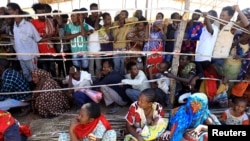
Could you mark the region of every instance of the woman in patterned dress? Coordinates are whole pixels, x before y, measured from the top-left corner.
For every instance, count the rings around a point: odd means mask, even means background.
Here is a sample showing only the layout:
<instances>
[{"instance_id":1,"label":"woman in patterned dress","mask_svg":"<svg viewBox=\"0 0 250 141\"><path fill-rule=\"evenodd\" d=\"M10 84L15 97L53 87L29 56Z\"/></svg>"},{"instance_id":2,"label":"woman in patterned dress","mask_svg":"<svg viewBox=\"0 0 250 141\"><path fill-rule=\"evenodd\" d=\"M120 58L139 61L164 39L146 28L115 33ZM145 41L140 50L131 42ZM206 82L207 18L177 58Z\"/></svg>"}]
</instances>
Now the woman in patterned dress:
<instances>
[{"instance_id":1,"label":"woman in patterned dress","mask_svg":"<svg viewBox=\"0 0 250 141\"><path fill-rule=\"evenodd\" d=\"M45 92L33 93L33 96L34 102L32 103L33 111L37 113L43 117L47 118L52 117L64 112L70 108L69 103L69 102L66 95L61 91L43 91ZM32 71L32 79L36 86L35 90L47 90L60 89L60 87L56 81L52 79L52 75L48 72L44 70L40 69L39 69Z\"/></svg>"}]
</instances>

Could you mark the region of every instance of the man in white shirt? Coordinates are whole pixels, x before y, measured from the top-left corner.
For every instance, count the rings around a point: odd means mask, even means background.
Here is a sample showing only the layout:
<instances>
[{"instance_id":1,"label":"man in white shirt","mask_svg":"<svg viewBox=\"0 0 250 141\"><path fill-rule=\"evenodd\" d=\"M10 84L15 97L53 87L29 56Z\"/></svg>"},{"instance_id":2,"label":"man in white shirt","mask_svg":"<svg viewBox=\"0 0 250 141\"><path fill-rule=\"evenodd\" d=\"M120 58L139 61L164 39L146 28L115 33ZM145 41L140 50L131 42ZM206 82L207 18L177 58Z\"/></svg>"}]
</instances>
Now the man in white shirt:
<instances>
[{"instance_id":1,"label":"man in white shirt","mask_svg":"<svg viewBox=\"0 0 250 141\"><path fill-rule=\"evenodd\" d=\"M220 19L229 22L225 24L229 25L232 24L232 27L238 28L238 27L234 25L237 25L241 27L246 28L249 24L249 22L247 18L240 9L238 5L233 5L235 6L227 6L223 8L220 14ZM231 28L231 30L230 31L226 31L229 29L225 29L223 28L227 26L223 24L217 23L221 32L229 32L233 34L231 35L235 35L235 30ZM224 64L224 58L213 58L212 61L213 64L218 64L216 65L223 66ZM238 20L240 21L235 22L231 21L235 13L236 11L238 14ZM229 44L233 42L233 38L227 40ZM230 47L232 46L230 45L229 45ZM227 44L226 46L228 46ZM225 47L225 44L224 45Z\"/></svg>"},{"instance_id":2,"label":"man in white shirt","mask_svg":"<svg viewBox=\"0 0 250 141\"><path fill-rule=\"evenodd\" d=\"M127 64L126 68L129 73L124 77L127 79L123 79L122 82L122 83L133 86L132 87L132 90L131 88L127 88L126 90L126 94L130 99L132 102L137 101L140 93L145 89L150 88L150 83L145 81L149 81L148 80L144 72L138 69L137 63L132 61Z\"/></svg>"},{"instance_id":3,"label":"man in white shirt","mask_svg":"<svg viewBox=\"0 0 250 141\"><path fill-rule=\"evenodd\" d=\"M14 40L15 46L14 46L16 53L28 53L31 55L17 55L17 57L20 62L21 67L26 80L30 82L32 79L30 74L33 70L37 68L37 53L39 53L37 42L38 42L42 39L39 34L35 28L32 24L21 17L15 17L14 30ZM19 5L15 3L9 3L7 4L8 12L11 15L20 15L24 14Z\"/></svg>"},{"instance_id":4,"label":"man in white shirt","mask_svg":"<svg viewBox=\"0 0 250 141\"><path fill-rule=\"evenodd\" d=\"M215 25L213 20L209 19L206 17L207 15L208 14L212 16L217 17L217 12L213 10L211 10L207 13L203 13L205 20L204 21L205 25L202 30L202 34L201 34L199 43L196 49L196 52L197 56L195 56L195 61L200 63L202 65L203 69L207 66L210 66L207 64L210 64L212 56L213 51L217 37L219 30L219 28Z\"/></svg>"}]
</instances>

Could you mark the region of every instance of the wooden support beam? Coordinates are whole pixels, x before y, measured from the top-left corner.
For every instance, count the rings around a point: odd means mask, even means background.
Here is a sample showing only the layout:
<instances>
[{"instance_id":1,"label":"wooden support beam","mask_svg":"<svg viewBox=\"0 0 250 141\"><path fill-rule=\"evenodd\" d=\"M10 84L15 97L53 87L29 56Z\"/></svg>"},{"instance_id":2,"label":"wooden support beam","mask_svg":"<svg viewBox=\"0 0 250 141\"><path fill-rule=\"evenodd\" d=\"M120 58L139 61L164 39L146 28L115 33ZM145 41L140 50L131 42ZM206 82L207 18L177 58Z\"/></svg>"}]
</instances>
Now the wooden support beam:
<instances>
[{"instance_id":1,"label":"wooden support beam","mask_svg":"<svg viewBox=\"0 0 250 141\"><path fill-rule=\"evenodd\" d=\"M146 9L145 12L145 18L148 19L148 10ZM148 0L146 0L146 8L148 8L149 8L148 5Z\"/></svg>"},{"instance_id":2,"label":"wooden support beam","mask_svg":"<svg viewBox=\"0 0 250 141\"><path fill-rule=\"evenodd\" d=\"M186 27L188 21L186 20L190 19L186 17L189 17L189 13L185 13L188 15L184 15L180 24L177 35L178 35L177 38L175 45L175 49L173 50L176 52L180 52L183 40L184 34ZM171 102L170 108L172 108L174 103L175 98L176 86L176 81L173 79L171 79L170 82L170 104ZM175 54L172 61L171 72L173 75L177 75L178 71L179 61L179 55L177 54ZM185 0L185 4L184 6L185 10L189 10L190 4L190 0Z\"/></svg>"}]
</instances>

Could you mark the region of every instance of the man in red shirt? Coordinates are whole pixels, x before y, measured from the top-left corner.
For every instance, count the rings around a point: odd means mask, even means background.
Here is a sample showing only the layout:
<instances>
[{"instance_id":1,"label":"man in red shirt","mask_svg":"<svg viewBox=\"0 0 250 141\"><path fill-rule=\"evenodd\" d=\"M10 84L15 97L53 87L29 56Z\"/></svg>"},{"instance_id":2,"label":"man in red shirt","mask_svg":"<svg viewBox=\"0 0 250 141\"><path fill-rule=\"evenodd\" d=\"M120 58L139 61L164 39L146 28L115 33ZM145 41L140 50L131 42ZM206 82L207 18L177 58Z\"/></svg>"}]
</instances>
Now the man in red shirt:
<instances>
[{"instance_id":1,"label":"man in red shirt","mask_svg":"<svg viewBox=\"0 0 250 141\"><path fill-rule=\"evenodd\" d=\"M45 16L38 16L38 19L35 19L30 22L35 26L35 27L39 33L41 37L42 37L44 42L40 42L38 46L40 54L41 53L46 53L51 54L56 53L56 51L53 44L52 43L49 39L50 38L56 34L56 29L54 26L53 21ZM48 71L52 74L53 77L56 77L55 65L54 56L50 55L44 55L40 56L40 59L50 59L48 60L42 60L38 62L38 67L44 69ZM35 3L32 7L36 14L42 14L46 13L46 6L45 4L37 3L36 5Z\"/></svg>"}]
</instances>

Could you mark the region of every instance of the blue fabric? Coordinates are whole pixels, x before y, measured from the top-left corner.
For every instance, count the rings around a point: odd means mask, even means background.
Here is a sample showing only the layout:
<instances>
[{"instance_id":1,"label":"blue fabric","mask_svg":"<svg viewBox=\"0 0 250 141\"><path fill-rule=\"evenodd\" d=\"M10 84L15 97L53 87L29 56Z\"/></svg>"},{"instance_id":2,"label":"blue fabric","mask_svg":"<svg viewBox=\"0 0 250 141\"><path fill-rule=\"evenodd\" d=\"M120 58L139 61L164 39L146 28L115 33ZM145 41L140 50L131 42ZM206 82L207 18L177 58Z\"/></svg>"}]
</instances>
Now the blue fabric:
<instances>
[{"instance_id":1,"label":"blue fabric","mask_svg":"<svg viewBox=\"0 0 250 141\"><path fill-rule=\"evenodd\" d=\"M197 40L199 40L201 35L202 31L203 24L200 22L195 22L192 27L188 30L188 39Z\"/></svg>"},{"instance_id":2,"label":"blue fabric","mask_svg":"<svg viewBox=\"0 0 250 141\"><path fill-rule=\"evenodd\" d=\"M195 93L189 97L186 104L182 106L180 106L177 110L173 109L170 116L170 121L169 126L172 132L172 134L171 141L180 141L183 137L183 136L187 129L192 128L194 128L201 124L205 123L204 122L208 117L208 116L210 113L208 109L208 100L206 95L202 93ZM193 112L194 106L197 109Z\"/></svg>"},{"instance_id":3,"label":"blue fabric","mask_svg":"<svg viewBox=\"0 0 250 141\"><path fill-rule=\"evenodd\" d=\"M76 104L78 108L81 108L83 104L90 102L93 102L87 95L82 92L77 91L73 93L73 97Z\"/></svg>"},{"instance_id":4,"label":"blue fabric","mask_svg":"<svg viewBox=\"0 0 250 141\"><path fill-rule=\"evenodd\" d=\"M237 55L241 57L246 57L246 53L245 55L243 48L241 48L239 43L237 43L236 48ZM241 35L235 35L234 38L234 42L239 42L240 36Z\"/></svg>"},{"instance_id":5,"label":"blue fabric","mask_svg":"<svg viewBox=\"0 0 250 141\"><path fill-rule=\"evenodd\" d=\"M167 56L166 54L164 60L170 63L172 62L173 56L174 55L169 54Z\"/></svg>"},{"instance_id":6,"label":"blue fabric","mask_svg":"<svg viewBox=\"0 0 250 141\"><path fill-rule=\"evenodd\" d=\"M160 47L161 43L162 42L158 40L163 38L163 35L161 30L160 30L156 32L153 31L153 27L151 27L150 31L149 38L153 40L146 42L146 44L144 46L143 51L154 51L158 50L158 47ZM158 21L154 22L153 26L160 25L158 24L162 24L162 22L161 21Z\"/></svg>"},{"instance_id":7,"label":"blue fabric","mask_svg":"<svg viewBox=\"0 0 250 141\"><path fill-rule=\"evenodd\" d=\"M6 69L3 73L2 78L2 82L0 86L0 92L19 92L30 91L29 85L27 81L26 80L23 75L22 75L18 72L12 69ZM19 100L27 99L25 98L31 97L31 95L27 93L23 94L16 94L0 95L0 101L3 101L9 98Z\"/></svg>"},{"instance_id":8,"label":"blue fabric","mask_svg":"<svg viewBox=\"0 0 250 141\"><path fill-rule=\"evenodd\" d=\"M89 62L88 57L85 55L73 55L73 60L72 61L74 66L81 68L85 68L84 69L88 68Z\"/></svg>"},{"instance_id":9,"label":"blue fabric","mask_svg":"<svg viewBox=\"0 0 250 141\"><path fill-rule=\"evenodd\" d=\"M22 141L22 138L20 134L19 127L17 124L18 123L15 123L7 129L4 133L4 140L7 141Z\"/></svg>"},{"instance_id":10,"label":"blue fabric","mask_svg":"<svg viewBox=\"0 0 250 141\"><path fill-rule=\"evenodd\" d=\"M125 74L125 70L124 72L125 68L124 69L125 56L127 55L123 54L117 54L113 55L114 59L113 57L114 67L114 71L118 72L123 75Z\"/></svg>"},{"instance_id":11,"label":"blue fabric","mask_svg":"<svg viewBox=\"0 0 250 141\"><path fill-rule=\"evenodd\" d=\"M246 74L248 69L250 65L250 61L246 59L242 59L242 64L241 69L237 77L238 80L240 80L244 79L245 74ZM241 48L240 43L237 43L236 47L237 55L241 57L242 58L250 58L250 53L248 48L248 50L245 54L243 48ZM234 42L238 42L240 38L240 35L235 35L234 38ZM250 48L250 43L249 46Z\"/></svg>"},{"instance_id":12,"label":"blue fabric","mask_svg":"<svg viewBox=\"0 0 250 141\"><path fill-rule=\"evenodd\" d=\"M140 94L141 93L140 90L133 89L127 88L126 90L126 94L130 99L133 103L134 102L137 101Z\"/></svg>"}]
</instances>

